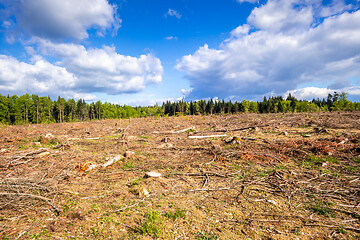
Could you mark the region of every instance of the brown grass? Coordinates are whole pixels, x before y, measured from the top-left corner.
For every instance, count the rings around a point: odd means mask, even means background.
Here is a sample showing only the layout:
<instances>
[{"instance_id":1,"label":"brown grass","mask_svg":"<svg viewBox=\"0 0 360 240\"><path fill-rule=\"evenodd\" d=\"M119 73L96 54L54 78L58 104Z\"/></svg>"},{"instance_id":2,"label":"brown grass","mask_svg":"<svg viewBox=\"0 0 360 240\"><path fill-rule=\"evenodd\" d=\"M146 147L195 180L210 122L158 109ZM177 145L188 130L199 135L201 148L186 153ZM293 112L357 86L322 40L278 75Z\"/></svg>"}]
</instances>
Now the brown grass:
<instances>
[{"instance_id":1,"label":"brown grass","mask_svg":"<svg viewBox=\"0 0 360 240\"><path fill-rule=\"evenodd\" d=\"M195 116L122 120L108 120L78 123L47 124L0 127L0 235L4 239L100 239L104 238L121 239L321 239L329 238L342 239L358 239L360 235L360 112L347 113L265 114L246 114L223 116ZM135 155L118 161L105 169L99 166L117 155L122 155L127 151L133 151ZM227 137L189 139L189 135L202 136L227 134ZM154 171L162 174L161 178L143 178L147 171ZM97 165L93 170L86 170L91 165ZM177 131L189 128L197 131Z\"/></svg>"}]
</instances>

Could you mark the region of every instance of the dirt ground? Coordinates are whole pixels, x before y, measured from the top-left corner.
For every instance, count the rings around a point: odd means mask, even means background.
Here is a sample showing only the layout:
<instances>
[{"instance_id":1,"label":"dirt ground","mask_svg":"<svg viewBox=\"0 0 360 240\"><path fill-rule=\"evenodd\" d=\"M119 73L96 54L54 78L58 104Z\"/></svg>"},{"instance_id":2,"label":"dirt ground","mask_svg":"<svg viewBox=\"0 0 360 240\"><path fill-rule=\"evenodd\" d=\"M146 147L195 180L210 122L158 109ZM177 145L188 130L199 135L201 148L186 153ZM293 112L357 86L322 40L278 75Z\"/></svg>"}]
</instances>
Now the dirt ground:
<instances>
[{"instance_id":1,"label":"dirt ground","mask_svg":"<svg viewBox=\"0 0 360 240\"><path fill-rule=\"evenodd\" d=\"M360 112L332 113L250 114L220 116L189 116L66 123L13 126L0 126L0 236L4 239L360 239ZM145 176L149 171L161 174L161 176Z\"/></svg>"}]
</instances>

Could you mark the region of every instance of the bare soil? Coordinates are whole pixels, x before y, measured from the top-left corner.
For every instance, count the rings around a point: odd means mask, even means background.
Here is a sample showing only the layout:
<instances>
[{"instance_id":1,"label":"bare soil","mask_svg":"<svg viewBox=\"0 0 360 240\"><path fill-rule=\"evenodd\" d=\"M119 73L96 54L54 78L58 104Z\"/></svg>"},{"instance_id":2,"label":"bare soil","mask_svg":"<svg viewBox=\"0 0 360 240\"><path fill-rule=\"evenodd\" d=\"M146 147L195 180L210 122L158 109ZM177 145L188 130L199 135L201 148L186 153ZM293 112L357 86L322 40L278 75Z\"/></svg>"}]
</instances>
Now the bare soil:
<instances>
[{"instance_id":1,"label":"bare soil","mask_svg":"<svg viewBox=\"0 0 360 240\"><path fill-rule=\"evenodd\" d=\"M13 126L0 126L0 236L4 239L360 239L360 112L332 113L254 114L172 117L48 124ZM144 177L150 171L160 173L162 177ZM101 165L117 156L119 160L106 167Z\"/></svg>"}]
</instances>

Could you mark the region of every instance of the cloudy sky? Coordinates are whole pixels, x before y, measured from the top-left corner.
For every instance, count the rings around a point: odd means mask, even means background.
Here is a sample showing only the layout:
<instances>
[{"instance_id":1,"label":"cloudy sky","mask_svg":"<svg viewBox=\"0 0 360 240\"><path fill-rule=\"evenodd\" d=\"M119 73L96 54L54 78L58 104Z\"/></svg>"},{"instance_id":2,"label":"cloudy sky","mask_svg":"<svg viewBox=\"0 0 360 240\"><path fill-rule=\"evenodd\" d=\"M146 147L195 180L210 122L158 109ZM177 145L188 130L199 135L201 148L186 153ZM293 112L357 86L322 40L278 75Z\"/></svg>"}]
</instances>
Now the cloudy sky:
<instances>
[{"instance_id":1,"label":"cloudy sky","mask_svg":"<svg viewBox=\"0 0 360 240\"><path fill-rule=\"evenodd\" d=\"M261 100L264 96L292 94L302 99L322 98L335 91L348 93L351 100L360 101L360 0L186 0L0 0L0 95L30 93L55 98L59 95L66 98L83 98L90 101L100 100L114 103L136 105L149 105L171 99L195 100L213 98L232 100Z\"/></svg>"}]
</instances>

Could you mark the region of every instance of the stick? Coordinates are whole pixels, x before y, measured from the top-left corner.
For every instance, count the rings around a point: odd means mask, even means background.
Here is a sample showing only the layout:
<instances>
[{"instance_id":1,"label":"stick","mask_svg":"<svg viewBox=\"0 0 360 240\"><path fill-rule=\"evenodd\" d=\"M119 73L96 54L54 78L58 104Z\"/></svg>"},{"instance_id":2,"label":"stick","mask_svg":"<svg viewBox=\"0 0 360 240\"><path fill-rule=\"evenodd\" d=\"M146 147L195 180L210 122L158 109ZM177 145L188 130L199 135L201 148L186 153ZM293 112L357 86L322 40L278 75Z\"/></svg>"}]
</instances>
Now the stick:
<instances>
[{"instance_id":1,"label":"stick","mask_svg":"<svg viewBox=\"0 0 360 240\"><path fill-rule=\"evenodd\" d=\"M191 127L189 128L188 128L180 130L173 132L173 131L170 133L182 133L187 131L191 129L195 129L195 127Z\"/></svg>"},{"instance_id":2,"label":"stick","mask_svg":"<svg viewBox=\"0 0 360 240\"><path fill-rule=\"evenodd\" d=\"M251 221L264 222L283 222L296 223L296 221L283 220L279 219L281 220L276 220L260 219L250 219L238 220L228 219L224 219L220 221L223 222L228 222L243 223L244 221L253 222Z\"/></svg>"},{"instance_id":3,"label":"stick","mask_svg":"<svg viewBox=\"0 0 360 240\"><path fill-rule=\"evenodd\" d=\"M222 129L210 131L213 132L226 132L239 131L251 129L255 129L257 127L259 128L263 127L270 126L270 124L265 124L267 125L254 126L250 126L241 128L231 129ZM204 131L200 131L202 132L197 132L200 133L204 133Z\"/></svg>"},{"instance_id":4,"label":"stick","mask_svg":"<svg viewBox=\"0 0 360 240\"><path fill-rule=\"evenodd\" d=\"M195 139L208 138L221 137L225 137L228 135L223 134L225 135L215 135L201 136L189 136L190 139Z\"/></svg>"},{"instance_id":5,"label":"stick","mask_svg":"<svg viewBox=\"0 0 360 240\"><path fill-rule=\"evenodd\" d=\"M352 230L350 231L360 232L360 229L356 228L349 227L343 226L328 225L318 224L310 224L306 223L305 226L323 227L332 228L339 229L337 228L342 228L346 230Z\"/></svg>"},{"instance_id":6,"label":"stick","mask_svg":"<svg viewBox=\"0 0 360 240\"><path fill-rule=\"evenodd\" d=\"M7 196L23 196L27 197L34 198L41 200L42 200L50 206L57 212L60 212L60 210L55 207L51 202L51 199L44 197L36 195L23 193L0 193L0 195Z\"/></svg>"},{"instance_id":7,"label":"stick","mask_svg":"<svg viewBox=\"0 0 360 240\"><path fill-rule=\"evenodd\" d=\"M190 192L201 191L218 191L225 190L229 190L232 188L227 187L225 188L211 189L193 189L189 190Z\"/></svg>"},{"instance_id":8,"label":"stick","mask_svg":"<svg viewBox=\"0 0 360 240\"><path fill-rule=\"evenodd\" d=\"M37 150L26 154L22 156L17 157L17 158L9 163L7 167L15 166L17 165L24 164L32 160L33 159L31 159L27 161L21 162L16 162L18 161L29 156L42 153L47 151L47 149L45 148L41 148Z\"/></svg>"},{"instance_id":9,"label":"stick","mask_svg":"<svg viewBox=\"0 0 360 240\"><path fill-rule=\"evenodd\" d=\"M174 173L174 175L180 175L195 176L203 176L203 174L199 173ZM214 176L226 178L228 177L228 175L224 175L217 173L203 172L205 173L209 176ZM231 175L230 173L229 175Z\"/></svg>"},{"instance_id":10,"label":"stick","mask_svg":"<svg viewBox=\"0 0 360 240\"><path fill-rule=\"evenodd\" d=\"M129 208L135 207L136 206L145 200L145 198L143 198L143 199L139 201L139 202L129 206L127 206L123 208L115 210L113 213L115 213L125 210Z\"/></svg>"}]
</instances>

